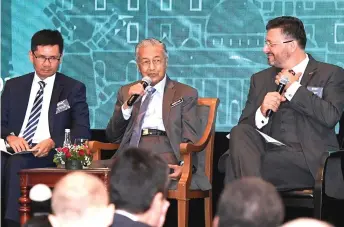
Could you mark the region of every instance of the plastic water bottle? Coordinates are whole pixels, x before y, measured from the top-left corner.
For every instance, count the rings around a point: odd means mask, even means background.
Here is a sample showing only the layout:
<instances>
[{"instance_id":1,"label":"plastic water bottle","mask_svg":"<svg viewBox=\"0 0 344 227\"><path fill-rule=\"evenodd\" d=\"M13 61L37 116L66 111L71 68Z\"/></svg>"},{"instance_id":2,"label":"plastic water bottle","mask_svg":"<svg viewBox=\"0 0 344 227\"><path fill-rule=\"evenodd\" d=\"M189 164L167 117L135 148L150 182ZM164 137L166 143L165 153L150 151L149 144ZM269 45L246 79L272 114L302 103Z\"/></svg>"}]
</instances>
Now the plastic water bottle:
<instances>
[{"instance_id":1,"label":"plastic water bottle","mask_svg":"<svg viewBox=\"0 0 344 227\"><path fill-rule=\"evenodd\" d=\"M65 135L64 140L63 147L70 147L71 145L71 140L70 129L65 129Z\"/></svg>"}]
</instances>

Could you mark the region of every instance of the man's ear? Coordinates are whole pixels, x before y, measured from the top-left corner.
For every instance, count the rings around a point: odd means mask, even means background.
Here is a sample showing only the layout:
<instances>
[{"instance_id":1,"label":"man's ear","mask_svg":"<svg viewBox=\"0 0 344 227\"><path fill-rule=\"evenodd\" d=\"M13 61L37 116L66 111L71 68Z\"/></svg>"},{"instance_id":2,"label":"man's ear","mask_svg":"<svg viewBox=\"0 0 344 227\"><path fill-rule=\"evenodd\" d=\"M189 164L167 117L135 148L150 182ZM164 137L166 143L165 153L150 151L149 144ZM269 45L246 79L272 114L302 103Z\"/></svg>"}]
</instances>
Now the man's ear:
<instances>
[{"instance_id":1,"label":"man's ear","mask_svg":"<svg viewBox=\"0 0 344 227\"><path fill-rule=\"evenodd\" d=\"M215 216L213 220L213 227L218 227L219 225L219 217L217 216Z\"/></svg>"},{"instance_id":2,"label":"man's ear","mask_svg":"<svg viewBox=\"0 0 344 227\"><path fill-rule=\"evenodd\" d=\"M162 208L164 198L162 193L160 192L158 192L153 198L151 205L151 209L155 210L153 211L158 211L159 211L159 213Z\"/></svg>"},{"instance_id":3,"label":"man's ear","mask_svg":"<svg viewBox=\"0 0 344 227\"><path fill-rule=\"evenodd\" d=\"M59 227L59 223L57 217L55 215L51 214L49 214L48 217L48 219L52 227Z\"/></svg>"},{"instance_id":4,"label":"man's ear","mask_svg":"<svg viewBox=\"0 0 344 227\"><path fill-rule=\"evenodd\" d=\"M32 63L33 63L34 57L32 51L28 51L30 52L27 54L29 54L29 58L31 62Z\"/></svg>"}]
</instances>

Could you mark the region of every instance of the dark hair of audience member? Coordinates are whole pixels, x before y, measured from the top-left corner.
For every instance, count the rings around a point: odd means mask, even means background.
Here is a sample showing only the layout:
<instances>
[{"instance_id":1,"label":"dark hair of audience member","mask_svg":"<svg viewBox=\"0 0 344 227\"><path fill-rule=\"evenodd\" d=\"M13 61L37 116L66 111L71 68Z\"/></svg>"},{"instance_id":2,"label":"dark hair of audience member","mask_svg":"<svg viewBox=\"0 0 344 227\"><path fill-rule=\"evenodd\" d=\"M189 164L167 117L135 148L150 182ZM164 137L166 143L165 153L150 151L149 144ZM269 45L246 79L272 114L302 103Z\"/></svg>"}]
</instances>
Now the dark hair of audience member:
<instances>
[{"instance_id":1,"label":"dark hair of audience member","mask_svg":"<svg viewBox=\"0 0 344 227\"><path fill-rule=\"evenodd\" d=\"M271 29L279 28L281 29L283 34L289 37L293 40L296 40L301 48L305 50L307 40L306 33L304 27L304 26L301 20L297 18L289 16L281 16L283 17L278 17L271 20L270 20L266 26L267 31Z\"/></svg>"},{"instance_id":2,"label":"dark hair of audience member","mask_svg":"<svg viewBox=\"0 0 344 227\"><path fill-rule=\"evenodd\" d=\"M38 46L58 45L59 47L60 54L64 53L63 52L64 45L63 40L63 38L60 32L57 30L44 29L37 32L32 36L31 43L31 51L36 51Z\"/></svg>"},{"instance_id":3,"label":"dark hair of audience member","mask_svg":"<svg viewBox=\"0 0 344 227\"><path fill-rule=\"evenodd\" d=\"M158 155L143 149L135 148L130 148L118 154L115 161L110 174L110 197L111 203L115 204L117 210L121 209L134 214L143 213L149 210L152 201L155 195L160 192L166 197L169 182L168 175L168 166L164 160Z\"/></svg>"},{"instance_id":4,"label":"dark hair of audience member","mask_svg":"<svg viewBox=\"0 0 344 227\"><path fill-rule=\"evenodd\" d=\"M219 219L219 223L218 227L226 227L230 226L241 227L277 227L282 223L284 216L284 208L280 196L273 185L258 178L254 177L248 177L246 178L238 179L226 185L225 188L220 197L217 213Z\"/></svg>"},{"instance_id":5,"label":"dark hair of audience member","mask_svg":"<svg viewBox=\"0 0 344 227\"><path fill-rule=\"evenodd\" d=\"M34 217L33 217L26 222L23 226L24 227L51 227L51 225L48 219L48 216L36 216Z\"/></svg>"}]
</instances>

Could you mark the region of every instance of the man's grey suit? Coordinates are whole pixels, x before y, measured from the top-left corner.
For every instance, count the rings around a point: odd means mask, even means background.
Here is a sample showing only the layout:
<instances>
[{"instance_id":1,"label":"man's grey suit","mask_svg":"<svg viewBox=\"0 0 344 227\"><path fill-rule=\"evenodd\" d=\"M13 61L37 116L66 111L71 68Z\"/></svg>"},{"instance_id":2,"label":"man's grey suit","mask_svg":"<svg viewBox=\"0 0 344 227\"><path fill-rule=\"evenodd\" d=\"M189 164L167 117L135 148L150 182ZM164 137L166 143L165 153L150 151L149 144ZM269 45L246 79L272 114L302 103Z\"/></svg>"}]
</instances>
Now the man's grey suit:
<instances>
[{"instance_id":1,"label":"man's grey suit","mask_svg":"<svg viewBox=\"0 0 344 227\"><path fill-rule=\"evenodd\" d=\"M196 143L202 134L200 131L200 121L197 115L197 105L198 95L197 90L191 87L173 80L167 77L163 99L162 114L164 127L169 141L177 160L180 160L179 143L186 142ZM129 89L134 83L121 87L117 95L117 99L114 112L107 126L106 133L108 140L113 143L120 143L119 149L114 156L128 147L133 129L133 124L139 112L141 101L141 99L137 100L133 106L131 117L127 120L124 119L121 108L124 102L129 99L128 93ZM204 173L204 166L200 166L204 163L204 152L193 155L193 165L197 168L197 172L192 176L191 189L197 189L207 190L212 187ZM178 102L180 104L171 105ZM173 189L176 185L172 184Z\"/></svg>"},{"instance_id":2,"label":"man's grey suit","mask_svg":"<svg viewBox=\"0 0 344 227\"><path fill-rule=\"evenodd\" d=\"M301 146L301 150L309 170L314 179L318 170L321 155L326 151L331 150L335 150L339 148L335 132L335 126L340 119L343 112L344 104L344 70L339 67L317 61L309 54L309 62L301 80L301 86L290 101L286 101L289 109L293 111L295 118L294 125L296 128L296 134ZM255 113L262 103L265 96L268 92L275 91L276 87L275 80L275 76L282 70L275 67L271 67L252 76L251 80L250 89L246 105L239 120L239 125L247 124L255 128ZM267 125L259 130L271 136L272 124L280 124L284 123L274 121L274 114ZM228 150L220 159L219 168L224 170L224 165L228 164L228 156L232 154ZM307 89L311 87L323 89L322 97L319 97ZM337 172L328 177L332 178L334 174L342 180L340 166L336 168ZM331 194L336 194L337 189L333 188L328 192ZM271 168L272 175L274 170ZM248 158L247 162L251 162ZM284 171L291 171L287 169Z\"/></svg>"}]
</instances>

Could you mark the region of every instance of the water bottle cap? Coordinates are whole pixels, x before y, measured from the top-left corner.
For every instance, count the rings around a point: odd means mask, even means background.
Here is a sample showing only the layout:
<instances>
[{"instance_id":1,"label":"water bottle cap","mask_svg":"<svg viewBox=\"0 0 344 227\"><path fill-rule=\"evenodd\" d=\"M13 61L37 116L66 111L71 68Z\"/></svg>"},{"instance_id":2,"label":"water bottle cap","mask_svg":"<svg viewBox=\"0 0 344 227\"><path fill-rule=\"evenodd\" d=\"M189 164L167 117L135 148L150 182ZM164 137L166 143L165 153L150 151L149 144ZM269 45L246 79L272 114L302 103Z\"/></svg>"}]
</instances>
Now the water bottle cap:
<instances>
[{"instance_id":1,"label":"water bottle cap","mask_svg":"<svg viewBox=\"0 0 344 227\"><path fill-rule=\"evenodd\" d=\"M65 129L65 132L70 132L70 129Z\"/></svg>"}]
</instances>

